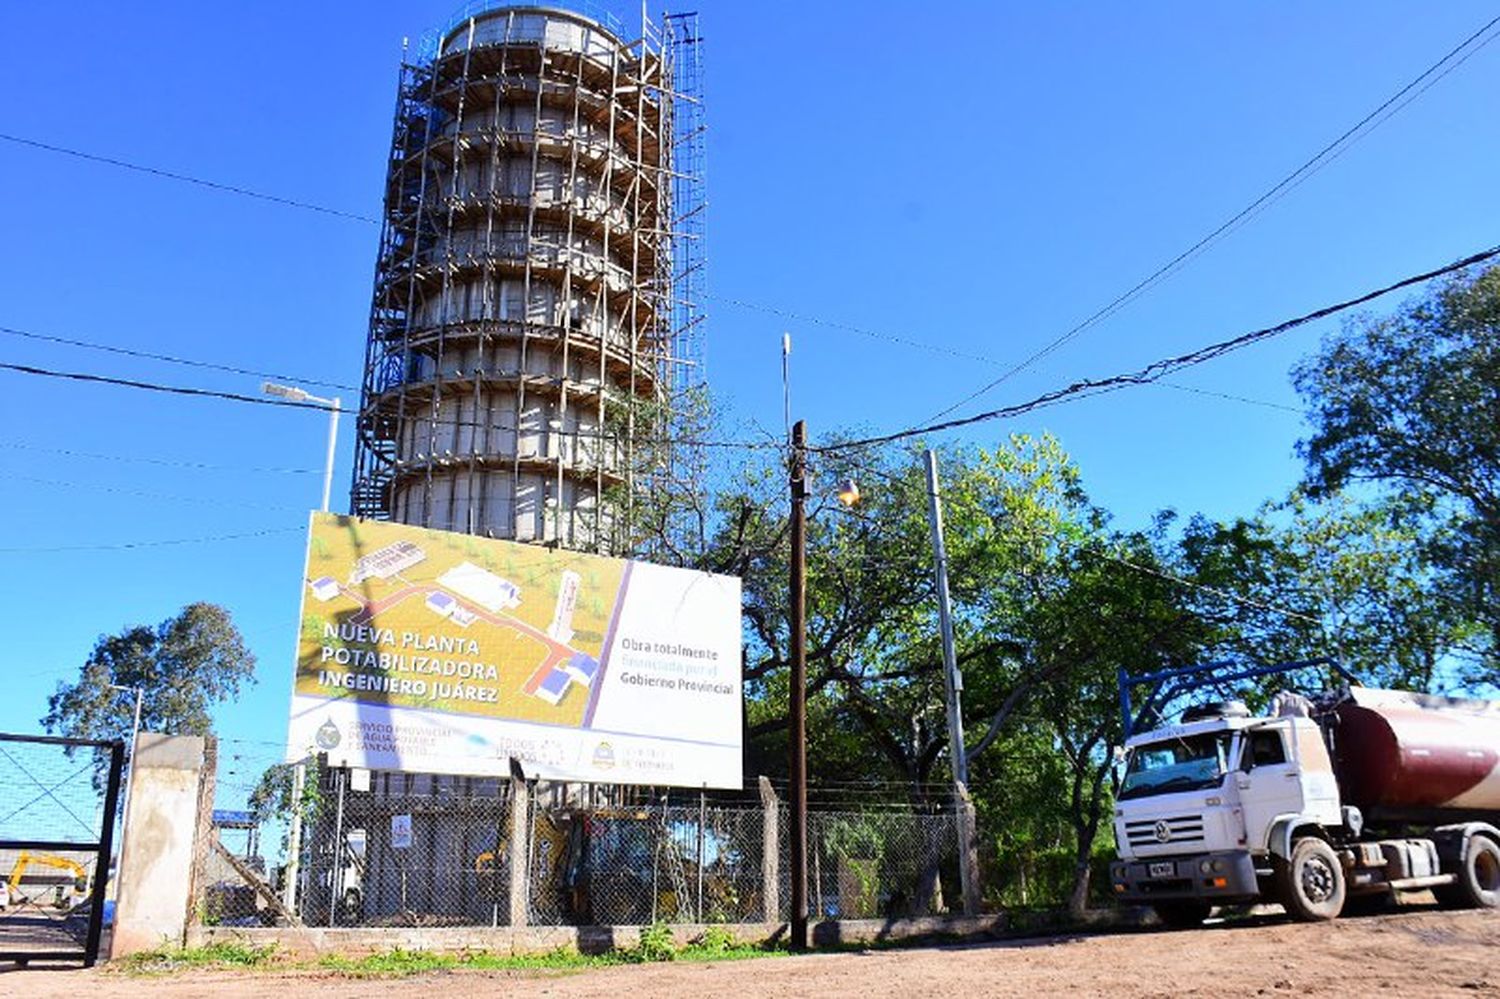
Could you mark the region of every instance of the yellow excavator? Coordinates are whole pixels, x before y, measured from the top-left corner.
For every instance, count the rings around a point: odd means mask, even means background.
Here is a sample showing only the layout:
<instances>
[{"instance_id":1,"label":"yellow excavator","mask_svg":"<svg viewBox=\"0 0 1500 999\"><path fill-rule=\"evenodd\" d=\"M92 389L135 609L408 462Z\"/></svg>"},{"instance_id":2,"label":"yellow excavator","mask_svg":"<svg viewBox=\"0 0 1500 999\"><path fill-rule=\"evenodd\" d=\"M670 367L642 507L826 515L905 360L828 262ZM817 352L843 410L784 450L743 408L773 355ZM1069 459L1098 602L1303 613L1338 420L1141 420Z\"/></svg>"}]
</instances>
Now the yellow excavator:
<instances>
[{"instance_id":1,"label":"yellow excavator","mask_svg":"<svg viewBox=\"0 0 1500 999\"><path fill-rule=\"evenodd\" d=\"M88 899L89 877L84 867L76 862L60 856L22 851L17 856L9 879L0 886L4 888L0 901L4 906L32 902L40 904L40 900L31 898L22 889L22 882L27 868L33 865L42 865L65 870L73 875L72 883L48 885L53 893L51 904L60 909L71 909Z\"/></svg>"}]
</instances>

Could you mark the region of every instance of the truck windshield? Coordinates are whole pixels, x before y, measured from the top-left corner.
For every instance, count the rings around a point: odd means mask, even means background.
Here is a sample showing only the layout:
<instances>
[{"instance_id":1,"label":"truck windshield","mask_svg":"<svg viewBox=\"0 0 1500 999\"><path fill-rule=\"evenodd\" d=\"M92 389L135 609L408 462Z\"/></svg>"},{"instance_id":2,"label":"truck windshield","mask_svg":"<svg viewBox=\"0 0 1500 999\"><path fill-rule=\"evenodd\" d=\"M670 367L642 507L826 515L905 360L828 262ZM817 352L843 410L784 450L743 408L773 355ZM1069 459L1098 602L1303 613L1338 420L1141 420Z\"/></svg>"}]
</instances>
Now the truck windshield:
<instances>
[{"instance_id":1,"label":"truck windshield","mask_svg":"<svg viewBox=\"0 0 1500 999\"><path fill-rule=\"evenodd\" d=\"M1142 745L1132 749L1119 798L1123 799L1216 786L1226 771L1230 739L1229 733L1202 734Z\"/></svg>"}]
</instances>

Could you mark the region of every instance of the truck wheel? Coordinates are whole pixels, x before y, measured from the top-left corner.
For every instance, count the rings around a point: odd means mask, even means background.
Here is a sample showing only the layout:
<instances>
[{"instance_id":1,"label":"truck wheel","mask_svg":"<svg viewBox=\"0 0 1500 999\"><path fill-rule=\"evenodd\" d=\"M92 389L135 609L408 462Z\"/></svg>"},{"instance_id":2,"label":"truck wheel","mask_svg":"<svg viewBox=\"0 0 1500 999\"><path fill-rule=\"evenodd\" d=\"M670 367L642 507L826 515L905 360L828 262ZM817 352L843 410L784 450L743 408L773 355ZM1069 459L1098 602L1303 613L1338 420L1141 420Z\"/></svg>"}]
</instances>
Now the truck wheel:
<instances>
[{"instance_id":1,"label":"truck wheel","mask_svg":"<svg viewBox=\"0 0 1500 999\"><path fill-rule=\"evenodd\" d=\"M1151 906L1157 916L1165 926L1176 929L1187 929L1199 927L1207 918L1212 908L1206 901L1190 900L1156 902Z\"/></svg>"},{"instance_id":2,"label":"truck wheel","mask_svg":"<svg viewBox=\"0 0 1500 999\"><path fill-rule=\"evenodd\" d=\"M1434 891L1440 901L1452 907L1475 908L1500 908L1500 845L1488 837L1475 835L1470 837L1456 872L1456 883Z\"/></svg>"},{"instance_id":3,"label":"truck wheel","mask_svg":"<svg viewBox=\"0 0 1500 999\"><path fill-rule=\"evenodd\" d=\"M1335 919L1342 910L1345 898L1345 882L1342 866L1337 855L1327 843L1313 836L1295 842L1290 860L1280 867L1281 875L1280 895L1287 912L1299 921L1321 921Z\"/></svg>"}]
</instances>

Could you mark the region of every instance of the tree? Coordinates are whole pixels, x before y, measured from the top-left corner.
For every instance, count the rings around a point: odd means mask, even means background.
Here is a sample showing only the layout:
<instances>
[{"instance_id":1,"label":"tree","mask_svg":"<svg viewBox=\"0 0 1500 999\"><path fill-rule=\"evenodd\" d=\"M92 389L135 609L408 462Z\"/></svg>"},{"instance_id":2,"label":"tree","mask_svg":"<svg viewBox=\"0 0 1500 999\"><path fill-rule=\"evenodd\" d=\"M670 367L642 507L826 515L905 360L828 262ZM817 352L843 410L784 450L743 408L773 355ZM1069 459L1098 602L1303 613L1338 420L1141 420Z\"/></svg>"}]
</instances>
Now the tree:
<instances>
[{"instance_id":1,"label":"tree","mask_svg":"<svg viewBox=\"0 0 1500 999\"><path fill-rule=\"evenodd\" d=\"M1349 325L1295 371L1294 381L1313 408L1314 434L1298 447L1305 460L1308 491L1317 498L1355 484L1367 483L1425 513L1430 531L1423 544L1427 560L1438 573L1433 589L1477 627L1463 649L1473 665L1471 680L1500 680L1500 438L1500 267L1474 275L1457 278L1389 316L1364 318Z\"/></svg>"},{"instance_id":2,"label":"tree","mask_svg":"<svg viewBox=\"0 0 1500 999\"><path fill-rule=\"evenodd\" d=\"M1429 691L1440 681L1439 666L1444 657L1470 640L1474 631L1440 592L1440 575L1427 560L1426 549L1437 537L1437 528L1398 497L1359 504L1342 492L1315 504L1296 492L1286 502L1265 505L1256 515L1221 525L1194 518L1183 532L1176 558L1177 571L1204 587L1193 594L1199 613L1219 628L1213 659L1230 657L1263 662L1335 657L1367 684ZM1273 693L1279 681L1273 680L1260 693Z\"/></svg>"},{"instance_id":3,"label":"tree","mask_svg":"<svg viewBox=\"0 0 1500 999\"><path fill-rule=\"evenodd\" d=\"M253 683L255 660L225 608L202 602L185 606L179 614L153 627L138 625L99 639L74 684L61 683L49 698L47 714L40 720L48 732L85 739L128 739L133 723L134 698L108 685L142 689L141 728L171 734L205 735L212 731L211 707L237 698L243 683Z\"/></svg>"}]
</instances>

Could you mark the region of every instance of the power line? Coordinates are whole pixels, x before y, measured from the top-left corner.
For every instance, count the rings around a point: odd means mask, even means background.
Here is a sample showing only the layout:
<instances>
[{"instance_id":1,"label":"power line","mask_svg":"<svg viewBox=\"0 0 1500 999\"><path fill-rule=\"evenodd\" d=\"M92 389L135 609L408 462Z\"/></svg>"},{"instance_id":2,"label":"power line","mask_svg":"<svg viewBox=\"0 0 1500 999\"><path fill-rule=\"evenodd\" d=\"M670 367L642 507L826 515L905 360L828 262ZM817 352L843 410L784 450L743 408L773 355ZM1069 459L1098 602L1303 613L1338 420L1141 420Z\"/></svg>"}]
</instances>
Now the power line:
<instances>
[{"instance_id":1,"label":"power line","mask_svg":"<svg viewBox=\"0 0 1500 999\"><path fill-rule=\"evenodd\" d=\"M0 362L0 369L39 376L118 386L165 393L214 398L251 404L326 411L332 411L334 407L312 402L301 402L278 398L252 396L236 393L185 386L177 386L82 372L68 372L11 363Z\"/></svg>"},{"instance_id":2,"label":"power line","mask_svg":"<svg viewBox=\"0 0 1500 999\"><path fill-rule=\"evenodd\" d=\"M776 307L724 296L704 295L709 299L748 310L760 312L803 323L846 331L877 340L975 362L999 368L1004 362L992 356L973 353L855 325L790 311ZM1282 404L1164 382L1158 382L1165 387L1247 404L1299 413L1300 409Z\"/></svg>"},{"instance_id":3,"label":"power line","mask_svg":"<svg viewBox=\"0 0 1500 999\"><path fill-rule=\"evenodd\" d=\"M10 134L0 133L0 140L73 157L232 194L326 215L372 224L380 224L378 219L312 203L264 193L246 188L70 148Z\"/></svg>"},{"instance_id":4,"label":"power line","mask_svg":"<svg viewBox=\"0 0 1500 999\"><path fill-rule=\"evenodd\" d=\"M1292 413L1300 416L1304 414L1304 410L1298 407L1259 399L1161 380L1158 380L1150 384L1163 388L1209 397Z\"/></svg>"},{"instance_id":5,"label":"power line","mask_svg":"<svg viewBox=\"0 0 1500 999\"><path fill-rule=\"evenodd\" d=\"M283 474L323 475L325 470L288 467L234 466L137 456L131 456L45 447L14 441L0 443L0 447L26 451L98 460L133 463L142 463L162 466L204 470Z\"/></svg>"},{"instance_id":6,"label":"power line","mask_svg":"<svg viewBox=\"0 0 1500 999\"><path fill-rule=\"evenodd\" d=\"M0 333L40 341L49 342L129 356L150 359L175 364L281 381L293 381L303 384L358 392L358 386L315 379L281 373L269 372L165 354L38 333L7 326L0 326Z\"/></svg>"},{"instance_id":7,"label":"power line","mask_svg":"<svg viewBox=\"0 0 1500 999\"><path fill-rule=\"evenodd\" d=\"M1281 615L1310 622L1321 627L1323 622L1316 617L1243 595L1181 577L1167 571L1133 562L1122 557L1089 548L1085 543L1077 543L1057 535L1048 535L1055 540L1086 556L1110 561L1135 571L1173 582L1188 588L1212 594L1221 598Z\"/></svg>"},{"instance_id":8,"label":"power line","mask_svg":"<svg viewBox=\"0 0 1500 999\"><path fill-rule=\"evenodd\" d=\"M1132 385L1148 384L1176 371L1212 360L1252 344L1275 337L1303 325L1361 305L1397 290L1434 279L1500 256L1500 246L1495 246L1434 270L1408 277L1386 286L1266 328L1251 331L1198 349L1186 354L1156 361L1138 370L1101 379L1082 379L1062 388L1045 393L1026 402L1003 407L967 417L923 425L891 433L814 447L808 449L829 453L935 433L1006 417L1018 416L1065 400L1113 391Z\"/></svg>"},{"instance_id":9,"label":"power line","mask_svg":"<svg viewBox=\"0 0 1500 999\"><path fill-rule=\"evenodd\" d=\"M871 329L840 321L826 319L773 306L726 296L704 294L704 298L747 310L754 311L793 321L852 333L876 340L978 362L998 367L1002 362L995 358L960 350L942 345Z\"/></svg>"},{"instance_id":10,"label":"power line","mask_svg":"<svg viewBox=\"0 0 1500 999\"><path fill-rule=\"evenodd\" d=\"M0 554L31 554L94 551L125 550L219 542L262 537L304 531L304 526L211 536L135 542L32 547L0 547Z\"/></svg>"},{"instance_id":11,"label":"power line","mask_svg":"<svg viewBox=\"0 0 1500 999\"><path fill-rule=\"evenodd\" d=\"M1288 192L1396 113L1490 42L1495 36L1485 40L1447 69L1442 69L1473 43L1500 23L1500 16L1496 16L1461 42L1390 97L1285 177L1223 223L1116 298L1041 348L1005 370L996 378L930 418L936 421L988 392L1055 351L1121 309L1175 272L1241 223ZM1441 69L1442 73L1422 85Z\"/></svg>"},{"instance_id":12,"label":"power line","mask_svg":"<svg viewBox=\"0 0 1500 999\"><path fill-rule=\"evenodd\" d=\"M255 396L189 386L172 385L84 372L71 372L0 361L0 369L28 375L130 388L161 393L218 399L256 405L274 406L323 412L351 412L347 409L310 401L295 401L272 397ZM767 442L635 437L637 443L693 447L756 450L783 450L785 446L782 442ZM530 429L496 423L432 418L413 413L408 418L430 426L447 426L512 432ZM600 431L569 430L536 428L536 432L554 434L560 437L606 441L618 441L619 435Z\"/></svg>"},{"instance_id":13,"label":"power line","mask_svg":"<svg viewBox=\"0 0 1500 999\"><path fill-rule=\"evenodd\" d=\"M7 472L4 477L11 482L24 482L73 490L96 492L219 507L227 505L245 508L291 512L303 509L296 506L255 503L227 498L215 498L193 497L176 494L116 487L92 483L84 483L20 475Z\"/></svg>"}]
</instances>

